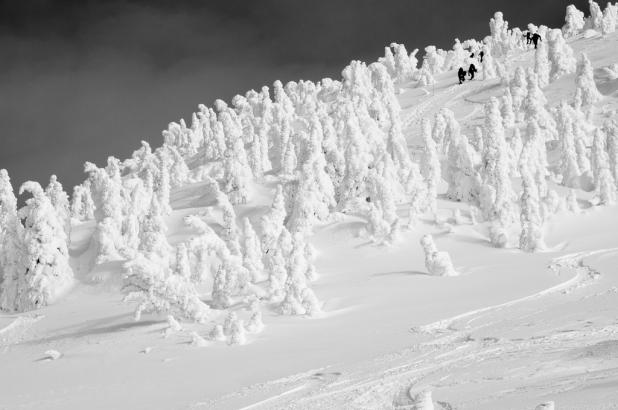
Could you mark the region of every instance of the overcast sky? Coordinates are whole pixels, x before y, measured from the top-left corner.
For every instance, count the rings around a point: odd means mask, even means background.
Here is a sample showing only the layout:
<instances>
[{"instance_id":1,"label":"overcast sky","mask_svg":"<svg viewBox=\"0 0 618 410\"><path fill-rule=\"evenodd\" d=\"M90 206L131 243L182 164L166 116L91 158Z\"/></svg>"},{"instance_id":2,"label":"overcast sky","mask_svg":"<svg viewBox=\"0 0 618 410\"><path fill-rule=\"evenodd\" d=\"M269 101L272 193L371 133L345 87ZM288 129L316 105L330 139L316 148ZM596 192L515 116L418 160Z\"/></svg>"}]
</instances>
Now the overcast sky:
<instances>
[{"instance_id":1,"label":"overcast sky","mask_svg":"<svg viewBox=\"0 0 618 410\"><path fill-rule=\"evenodd\" d=\"M199 1L111 0L102 1L0 0L0 167L8 170L16 190L24 180L33 179L46 183L50 174L55 173L68 191L84 179L82 164L86 159L102 165L109 154L126 159L143 138L157 147L162 142L161 131L171 121L189 117L199 102L209 105L217 98L228 100L234 95L279 80L285 81L302 79L315 80L325 77L339 78L341 69L352 59L375 61L391 41L404 43L410 51L431 44L450 49L453 39L482 38L489 33L488 22L494 11L502 10L511 26L523 27L529 22L557 27L562 26L566 4L574 3L587 13L587 1L535 0L434 1L402 0L203 0Z\"/></svg>"}]
</instances>

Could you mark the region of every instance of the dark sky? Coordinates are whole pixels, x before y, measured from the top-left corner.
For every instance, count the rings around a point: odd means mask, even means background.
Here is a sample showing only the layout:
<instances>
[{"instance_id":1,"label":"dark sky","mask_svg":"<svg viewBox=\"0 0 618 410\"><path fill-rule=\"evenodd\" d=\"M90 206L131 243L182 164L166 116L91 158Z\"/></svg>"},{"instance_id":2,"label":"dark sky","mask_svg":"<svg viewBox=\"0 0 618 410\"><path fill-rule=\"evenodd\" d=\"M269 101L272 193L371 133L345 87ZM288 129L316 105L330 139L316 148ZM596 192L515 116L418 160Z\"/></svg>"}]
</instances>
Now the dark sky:
<instances>
[{"instance_id":1,"label":"dark sky","mask_svg":"<svg viewBox=\"0 0 618 410\"><path fill-rule=\"evenodd\" d=\"M481 38L489 33L488 22L494 11L502 10L511 26L523 27L530 21L555 27L562 25L566 4L573 3L587 12L587 1L535 0L434 1L402 0L203 0L199 1L113 0L100 1L0 0L0 168L8 169L16 189L27 178L45 182L55 172L68 191L83 179L82 164L87 160L102 164L109 154L125 159L144 139L157 146L162 142L161 131L171 121L189 117L199 102L209 105L217 98L228 100L234 95L279 80L285 81L302 79L339 78L341 69L352 59L375 61L383 52L383 47L393 41L405 43L409 51L431 44L450 49L453 38Z\"/></svg>"}]
</instances>

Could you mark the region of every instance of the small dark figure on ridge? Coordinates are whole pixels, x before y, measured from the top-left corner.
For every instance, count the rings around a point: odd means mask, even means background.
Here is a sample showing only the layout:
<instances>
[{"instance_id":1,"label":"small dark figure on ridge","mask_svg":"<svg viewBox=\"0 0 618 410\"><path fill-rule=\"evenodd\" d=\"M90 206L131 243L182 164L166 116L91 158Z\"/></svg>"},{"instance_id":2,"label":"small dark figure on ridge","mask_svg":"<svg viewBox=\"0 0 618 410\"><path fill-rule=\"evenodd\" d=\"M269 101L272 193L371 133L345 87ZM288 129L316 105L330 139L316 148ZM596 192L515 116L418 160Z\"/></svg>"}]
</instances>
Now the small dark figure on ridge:
<instances>
[{"instance_id":1,"label":"small dark figure on ridge","mask_svg":"<svg viewBox=\"0 0 618 410\"><path fill-rule=\"evenodd\" d=\"M466 71L461 67L460 67L458 71L459 84L462 84L465 80Z\"/></svg>"},{"instance_id":2,"label":"small dark figure on ridge","mask_svg":"<svg viewBox=\"0 0 618 410\"><path fill-rule=\"evenodd\" d=\"M541 37L538 33L534 33L532 36L532 41L534 45L535 49L537 49L538 42L543 40L541 38Z\"/></svg>"},{"instance_id":3,"label":"small dark figure on ridge","mask_svg":"<svg viewBox=\"0 0 618 410\"><path fill-rule=\"evenodd\" d=\"M473 80L474 79L474 75L477 71L476 66L475 68L474 64L470 64L470 66L468 70L468 73L470 77L469 80Z\"/></svg>"},{"instance_id":4,"label":"small dark figure on ridge","mask_svg":"<svg viewBox=\"0 0 618 410\"><path fill-rule=\"evenodd\" d=\"M526 43L527 45L531 44L532 40L531 33L528 31L527 31L525 36L526 38Z\"/></svg>"},{"instance_id":5,"label":"small dark figure on ridge","mask_svg":"<svg viewBox=\"0 0 618 410\"><path fill-rule=\"evenodd\" d=\"M484 52L482 51L480 51L479 55L481 64L483 62Z\"/></svg>"}]
</instances>

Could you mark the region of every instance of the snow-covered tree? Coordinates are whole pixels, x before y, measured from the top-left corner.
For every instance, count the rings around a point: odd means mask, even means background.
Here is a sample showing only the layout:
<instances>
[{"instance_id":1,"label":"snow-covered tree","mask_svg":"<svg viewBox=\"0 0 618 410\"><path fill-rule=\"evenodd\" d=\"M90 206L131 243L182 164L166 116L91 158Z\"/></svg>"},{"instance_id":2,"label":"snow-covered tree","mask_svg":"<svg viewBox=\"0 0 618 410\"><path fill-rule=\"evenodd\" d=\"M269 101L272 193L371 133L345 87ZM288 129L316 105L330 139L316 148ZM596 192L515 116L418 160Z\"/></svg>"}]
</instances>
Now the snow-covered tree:
<instances>
[{"instance_id":1,"label":"snow-covered tree","mask_svg":"<svg viewBox=\"0 0 618 410\"><path fill-rule=\"evenodd\" d=\"M605 36L616 31L616 27L618 14L618 5L615 5L610 2L608 2L606 7L603 12L601 28L601 33Z\"/></svg>"},{"instance_id":2,"label":"snow-covered tree","mask_svg":"<svg viewBox=\"0 0 618 410\"><path fill-rule=\"evenodd\" d=\"M554 70L554 64L550 62L549 58L548 47L545 42L540 42L537 47L535 51L534 70L537 76L539 85L542 88L546 87L549 83L550 77L550 70Z\"/></svg>"},{"instance_id":3,"label":"snow-covered tree","mask_svg":"<svg viewBox=\"0 0 618 410\"><path fill-rule=\"evenodd\" d=\"M566 42L560 29L553 29L548 32L549 55L549 59L551 63L551 81L554 81L564 75L574 73L576 66L576 61L573 50ZM540 77L539 78L542 87L544 87Z\"/></svg>"},{"instance_id":4,"label":"snow-covered tree","mask_svg":"<svg viewBox=\"0 0 618 410\"><path fill-rule=\"evenodd\" d=\"M593 69L589 59L584 52L582 54L577 66L576 87L577 87L576 91L579 95L579 101L581 101L581 106L575 106L576 109L582 108L586 113L589 119L591 114L593 105L601 99L601 95L597 88L594 80Z\"/></svg>"},{"instance_id":5,"label":"snow-covered tree","mask_svg":"<svg viewBox=\"0 0 618 410\"><path fill-rule=\"evenodd\" d=\"M448 183L448 188L446 196L452 200L469 202L477 200L479 195L481 184L480 176L476 170L475 156L475 152L468 142L467 137L462 135L455 141L450 144L448 155L446 179Z\"/></svg>"},{"instance_id":6,"label":"snow-covered tree","mask_svg":"<svg viewBox=\"0 0 618 410\"><path fill-rule=\"evenodd\" d=\"M576 6L571 4L572 5L568 5L566 9L565 24L562 29L564 36L568 38L577 35L584 27L585 22L584 19L584 13L576 8Z\"/></svg>"},{"instance_id":7,"label":"snow-covered tree","mask_svg":"<svg viewBox=\"0 0 618 410\"><path fill-rule=\"evenodd\" d=\"M200 298L193 284L188 277L172 273L164 261L157 257L147 257L140 253L137 257L124 265L126 273L123 279L123 290L126 294L125 301L136 302L135 320L139 320L143 313L153 312L167 314L171 314L202 323L209 317L210 309Z\"/></svg>"},{"instance_id":8,"label":"snow-covered tree","mask_svg":"<svg viewBox=\"0 0 618 410\"><path fill-rule=\"evenodd\" d=\"M22 244L23 227L18 217L17 210L17 202L7 170L1 169L0 172L0 310L13 311L23 309L18 305L19 300L18 296L23 290L23 277L21 274L21 261L23 249Z\"/></svg>"},{"instance_id":9,"label":"snow-covered tree","mask_svg":"<svg viewBox=\"0 0 618 410\"><path fill-rule=\"evenodd\" d=\"M423 119L422 124L422 134L424 146L421 162L421 173L425 181L427 188L427 205L430 211L435 215L437 211L437 204L436 202L438 185L441 179L441 167L437 150L436 143L432 137L431 122L427 119Z\"/></svg>"},{"instance_id":10,"label":"snow-covered tree","mask_svg":"<svg viewBox=\"0 0 618 410\"><path fill-rule=\"evenodd\" d=\"M425 255L425 265L429 273L429 274L439 276L456 276L459 274L453 267L450 256L447 252L442 251L438 251L431 235L424 235L420 242Z\"/></svg>"},{"instance_id":11,"label":"snow-covered tree","mask_svg":"<svg viewBox=\"0 0 618 410\"><path fill-rule=\"evenodd\" d=\"M520 236L519 243L520 249L529 252L534 252L542 249L545 247L543 239L543 223L540 208L540 200L535 180L529 166L530 160L524 153L520 162L520 173L522 177L522 184L523 190L520 199L520 205L521 211L520 218L522 229Z\"/></svg>"},{"instance_id":12,"label":"snow-covered tree","mask_svg":"<svg viewBox=\"0 0 618 410\"><path fill-rule=\"evenodd\" d=\"M264 265L262 261L262 251L259 239L249 219L245 217L243 220L243 228L242 249L243 265L249 272L253 282L256 282L264 277Z\"/></svg>"},{"instance_id":13,"label":"snow-covered tree","mask_svg":"<svg viewBox=\"0 0 618 410\"><path fill-rule=\"evenodd\" d=\"M28 199L25 206L19 210L19 217L24 220L24 227L22 243L24 254L20 264L18 293L16 304L17 310L22 311L39 308L52 303L73 285L73 272L69 264L69 257L67 245L67 239L62 221L58 216L49 198L37 182L27 181L21 187L19 193L30 192L33 196Z\"/></svg>"},{"instance_id":14,"label":"snow-covered tree","mask_svg":"<svg viewBox=\"0 0 618 410\"><path fill-rule=\"evenodd\" d=\"M602 29L603 12L597 2L589 0L589 9L590 15L587 22L587 27L596 30L600 32Z\"/></svg>"},{"instance_id":15,"label":"snow-covered tree","mask_svg":"<svg viewBox=\"0 0 618 410\"><path fill-rule=\"evenodd\" d=\"M571 187L578 187L577 180L582 173L577 160L577 154L575 141L575 137L573 131L575 116L574 110L564 100L558 108L556 115L558 129L558 133L560 137L560 161L559 168L562 175L562 184Z\"/></svg>"},{"instance_id":16,"label":"snow-covered tree","mask_svg":"<svg viewBox=\"0 0 618 410\"><path fill-rule=\"evenodd\" d=\"M514 195L510 181L508 147L506 143L499 106L499 101L493 97L485 107L484 142L484 149L481 167L481 172L483 185L480 204L486 219L498 219L501 224L508 224L512 219L512 206L511 202Z\"/></svg>"}]
</instances>

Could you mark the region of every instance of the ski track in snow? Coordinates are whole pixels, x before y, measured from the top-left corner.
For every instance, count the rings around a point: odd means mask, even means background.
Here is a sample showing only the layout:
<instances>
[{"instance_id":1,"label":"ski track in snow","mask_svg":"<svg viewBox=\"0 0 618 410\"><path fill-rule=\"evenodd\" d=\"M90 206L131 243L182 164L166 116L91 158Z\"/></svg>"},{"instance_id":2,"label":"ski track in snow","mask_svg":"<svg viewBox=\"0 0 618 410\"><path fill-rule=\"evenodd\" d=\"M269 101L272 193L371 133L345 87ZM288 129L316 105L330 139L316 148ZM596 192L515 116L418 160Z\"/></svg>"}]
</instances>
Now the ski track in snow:
<instances>
[{"instance_id":1,"label":"ski track in snow","mask_svg":"<svg viewBox=\"0 0 618 410\"><path fill-rule=\"evenodd\" d=\"M425 387L428 379L429 386L459 383L448 379L455 369L463 369L476 363L501 360L505 357L515 357L525 352L545 351L549 354L577 348L597 340L606 340L618 337L618 323L597 328L556 332L527 339L506 339L491 337L476 339L470 335L474 332L500 323L495 321L470 327L471 322L499 310L515 307L550 295L570 293L595 281L601 275L598 271L583 262L585 258L596 255L617 252L618 247L571 253L552 259L548 267L553 270L573 269L576 273L566 281L527 296L503 303L474 310L422 326L418 334L436 335L440 337L413 346L406 350L389 354L361 364L342 373L309 372L254 387L252 393L265 392L277 384L277 393L242 407L247 410L270 409L383 409L385 403L390 403L396 391L416 386ZM464 330L453 329L454 323L463 319L468 319ZM444 401L437 404L437 409L450 407L450 403ZM524 378L517 371L510 376L506 375L501 377ZM315 378L321 374L337 375L335 377ZM216 403L223 406L214 408L225 408L225 399ZM543 369L537 369L535 374L543 375ZM527 316L540 313L536 311ZM469 405L474 408L475 402Z\"/></svg>"}]
</instances>

